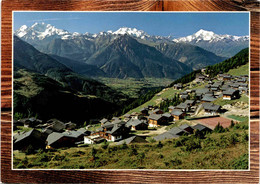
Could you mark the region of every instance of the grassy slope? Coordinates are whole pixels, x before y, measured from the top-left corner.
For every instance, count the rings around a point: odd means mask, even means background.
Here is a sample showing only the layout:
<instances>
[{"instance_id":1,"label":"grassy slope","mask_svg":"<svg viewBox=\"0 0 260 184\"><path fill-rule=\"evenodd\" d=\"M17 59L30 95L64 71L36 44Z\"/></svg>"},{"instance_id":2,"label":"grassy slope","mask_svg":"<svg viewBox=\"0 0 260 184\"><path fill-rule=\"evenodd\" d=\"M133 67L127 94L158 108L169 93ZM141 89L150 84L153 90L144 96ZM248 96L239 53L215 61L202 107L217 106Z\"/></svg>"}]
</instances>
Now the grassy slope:
<instances>
[{"instance_id":1,"label":"grassy slope","mask_svg":"<svg viewBox=\"0 0 260 184\"><path fill-rule=\"evenodd\" d=\"M235 69L232 69L227 72L227 73L235 76L244 75L249 75L249 63L246 64L241 66Z\"/></svg>"},{"instance_id":2,"label":"grassy slope","mask_svg":"<svg viewBox=\"0 0 260 184\"><path fill-rule=\"evenodd\" d=\"M185 142L179 146L175 143L180 139L184 140L188 138L182 138L162 141L163 147L159 147L157 143L140 144L128 145L125 149L121 146L110 146L105 149L99 145L95 145L96 157L94 162L92 158L92 147L71 148L67 149L60 149L56 151L32 155L27 155L27 161L24 161L25 154L23 153L14 152L14 168L21 168L24 166L30 168L64 168L68 169L77 168L86 169L90 168L107 169L136 169L140 168L151 169L242 169L246 169L248 166L248 142L246 136L247 130L231 128L229 132L208 134L206 139L201 139L199 144L202 148L194 148L188 151L187 152L187 147L193 145L195 138ZM133 154L135 147L137 154ZM243 156L244 161L241 162Z\"/></svg>"}]
</instances>

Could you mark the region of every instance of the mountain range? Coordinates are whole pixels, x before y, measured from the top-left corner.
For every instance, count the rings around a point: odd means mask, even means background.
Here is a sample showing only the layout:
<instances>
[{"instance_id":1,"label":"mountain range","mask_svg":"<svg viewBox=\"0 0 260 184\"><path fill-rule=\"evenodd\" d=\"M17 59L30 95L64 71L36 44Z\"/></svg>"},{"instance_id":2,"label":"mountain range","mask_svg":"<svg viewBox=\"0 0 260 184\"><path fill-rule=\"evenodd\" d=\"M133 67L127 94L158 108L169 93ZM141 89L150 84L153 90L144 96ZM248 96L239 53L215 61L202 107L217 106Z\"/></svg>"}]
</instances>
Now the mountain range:
<instances>
[{"instance_id":1,"label":"mountain range","mask_svg":"<svg viewBox=\"0 0 260 184\"><path fill-rule=\"evenodd\" d=\"M249 36L240 36L226 35L228 34L222 35L218 35L211 31L206 31L202 29L192 35L175 39L173 39L174 42L179 43L186 43L198 46L216 54L217 55L224 57L231 57L233 56L241 50L245 48L249 47Z\"/></svg>"},{"instance_id":2,"label":"mountain range","mask_svg":"<svg viewBox=\"0 0 260 184\"><path fill-rule=\"evenodd\" d=\"M43 119L54 118L58 118L62 120L73 120L81 123L92 118L99 118L108 115L110 115L120 108L124 103L128 104L129 97L95 80L83 76L75 72L54 58L46 54L42 53L29 44L14 36L14 107L14 111L21 113L26 116L35 116L36 115ZM67 60L63 62L74 62Z\"/></svg>"},{"instance_id":3,"label":"mountain range","mask_svg":"<svg viewBox=\"0 0 260 184\"><path fill-rule=\"evenodd\" d=\"M215 64L226 59L228 57L219 56L219 49L216 48L218 55L208 49L207 46L202 47L192 43L187 43L183 40L172 39L169 35L168 37L158 36L152 36L141 30L133 28L122 27L115 31L105 31L94 34L88 32L81 34L76 32L72 33L63 29L59 29L49 24L41 23L36 23L30 27L24 26L14 32L16 36L27 42L41 52L49 55L75 72L90 77L104 77L123 78L132 77L136 78L155 77L176 79L181 76L193 70L199 69L209 65ZM239 48L244 46L237 43ZM229 37L233 39L237 37ZM223 52L227 52L226 48ZM229 41L234 43L234 40ZM246 43L246 36L244 40ZM214 43L221 43L216 41Z\"/></svg>"}]
</instances>

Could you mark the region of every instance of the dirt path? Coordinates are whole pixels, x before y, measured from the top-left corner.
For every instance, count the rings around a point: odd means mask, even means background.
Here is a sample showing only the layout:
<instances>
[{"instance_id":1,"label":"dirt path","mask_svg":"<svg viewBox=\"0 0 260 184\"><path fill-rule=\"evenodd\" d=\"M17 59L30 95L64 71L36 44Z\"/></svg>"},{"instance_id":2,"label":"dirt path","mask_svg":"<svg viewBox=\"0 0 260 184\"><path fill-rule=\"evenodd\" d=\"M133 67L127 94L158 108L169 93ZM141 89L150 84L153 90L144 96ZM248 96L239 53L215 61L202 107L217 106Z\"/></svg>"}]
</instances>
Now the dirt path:
<instances>
[{"instance_id":1,"label":"dirt path","mask_svg":"<svg viewBox=\"0 0 260 184\"><path fill-rule=\"evenodd\" d=\"M149 136L157 134L157 135L160 134L161 134L167 131L166 128L168 126L163 126L161 127L156 130L150 130L149 133L139 134L142 136Z\"/></svg>"}]
</instances>

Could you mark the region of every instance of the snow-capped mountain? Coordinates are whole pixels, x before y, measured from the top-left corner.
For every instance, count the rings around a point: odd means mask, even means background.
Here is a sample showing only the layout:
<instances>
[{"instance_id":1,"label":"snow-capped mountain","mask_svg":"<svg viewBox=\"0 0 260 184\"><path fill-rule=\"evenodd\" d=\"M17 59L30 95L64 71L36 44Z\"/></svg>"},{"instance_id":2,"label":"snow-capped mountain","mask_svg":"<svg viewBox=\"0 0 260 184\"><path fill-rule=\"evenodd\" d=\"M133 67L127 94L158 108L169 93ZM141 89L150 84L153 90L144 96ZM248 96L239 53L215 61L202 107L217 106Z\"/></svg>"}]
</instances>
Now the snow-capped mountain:
<instances>
[{"instance_id":1,"label":"snow-capped mountain","mask_svg":"<svg viewBox=\"0 0 260 184\"><path fill-rule=\"evenodd\" d=\"M85 39L94 39L103 36L107 36L109 35L113 37L117 38L117 36L124 35L126 34L136 38L147 40L162 40L166 39L169 40L169 37L157 36L151 36L142 30L139 30L136 28L123 27L113 32L112 30L104 31L97 33L91 33L87 32L83 34L77 33L78 32L71 33L63 29L59 29L49 24L43 23L36 23L29 27L26 25L21 26L19 29L14 32L15 34L16 35L26 41L30 42L30 40L42 40L50 38L54 39L56 38L60 38L64 40L67 39L72 39L76 37L85 37Z\"/></svg>"},{"instance_id":2,"label":"snow-capped mountain","mask_svg":"<svg viewBox=\"0 0 260 184\"><path fill-rule=\"evenodd\" d=\"M206 41L210 43L212 42L225 41L247 41L249 40L249 36L241 36L225 35L221 35L215 34L215 33L211 31L208 31L201 29L200 30L192 35L190 35L186 37L182 37L177 39L173 39L174 42L178 42L197 43L201 41Z\"/></svg>"},{"instance_id":3,"label":"snow-capped mountain","mask_svg":"<svg viewBox=\"0 0 260 184\"><path fill-rule=\"evenodd\" d=\"M207 31L202 29L197 32L193 34L188 36L175 39L173 39L174 42L179 43L187 43L198 46L204 49L212 52L220 56L227 57L231 57L244 48L249 47L249 36L237 36L225 34L226 35L219 35L211 31Z\"/></svg>"},{"instance_id":4,"label":"snow-capped mountain","mask_svg":"<svg viewBox=\"0 0 260 184\"><path fill-rule=\"evenodd\" d=\"M41 23L36 23L31 26L32 27L28 27L25 25L21 26L20 29L16 30L15 33L17 36L25 40L30 39L35 40L33 39L42 40L49 37L56 37L54 38L62 37L66 37L74 35L76 35L79 33L69 33L68 31L61 29L59 29L49 24Z\"/></svg>"}]
</instances>

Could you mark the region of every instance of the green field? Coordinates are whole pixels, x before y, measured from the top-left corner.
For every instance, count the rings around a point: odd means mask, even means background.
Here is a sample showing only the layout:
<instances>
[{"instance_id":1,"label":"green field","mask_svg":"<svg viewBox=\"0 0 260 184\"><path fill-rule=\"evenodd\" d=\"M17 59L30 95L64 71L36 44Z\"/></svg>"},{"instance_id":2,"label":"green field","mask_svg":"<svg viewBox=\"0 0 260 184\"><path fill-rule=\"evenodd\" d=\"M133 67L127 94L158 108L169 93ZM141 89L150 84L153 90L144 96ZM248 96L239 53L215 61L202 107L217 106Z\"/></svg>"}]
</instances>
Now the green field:
<instances>
[{"instance_id":1,"label":"green field","mask_svg":"<svg viewBox=\"0 0 260 184\"><path fill-rule=\"evenodd\" d=\"M173 81L172 79L162 78L149 78L141 79L129 78L125 79L109 78L100 78L96 79L103 83L112 88L124 93L124 94L128 95L133 98L135 98L139 97L140 90L144 89L148 89L156 87L163 87L167 86Z\"/></svg>"},{"instance_id":2,"label":"green field","mask_svg":"<svg viewBox=\"0 0 260 184\"><path fill-rule=\"evenodd\" d=\"M36 169L40 168L51 169L248 169L248 124L241 123L223 133L213 133L207 134L205 138L199 138L194 134L190 136L185 136L175 139L165 140L160 143L156 142L152 143L147 143L116 146L111 144L107 145L103 143L98 145L93 145L86 147L76 147L45 151L41 151L35 154L27 154L16 151L13 152L14 156L14 168L31 168Z\"/></svg>"},{"instance_id":3,"label":"green field","mask_svg":"<svg viewBox=\"0 0 260 184\"><path fill-rule=\"evenodd\" d=\"M248 120L249 118L245 116L232 115L228 115L227 117L233 119L237 121L244 122L248 122Z\"/></svg>"},{"instance_id":4,"label":"green field","mask_svg":"<svg viewBox=\"0 0 260 184\"><path fill-rule=\"evenodd\" d=\"M239 68L229 70L228 73L229 74L233 75L233 76L248 75L249 75L249 63L246 64L238 67Z\"/></svg>"}]
</instances>

